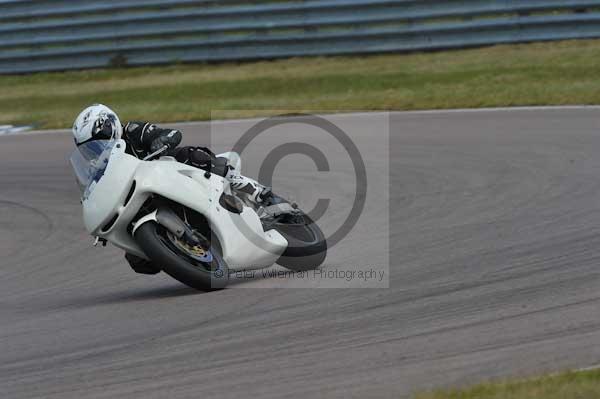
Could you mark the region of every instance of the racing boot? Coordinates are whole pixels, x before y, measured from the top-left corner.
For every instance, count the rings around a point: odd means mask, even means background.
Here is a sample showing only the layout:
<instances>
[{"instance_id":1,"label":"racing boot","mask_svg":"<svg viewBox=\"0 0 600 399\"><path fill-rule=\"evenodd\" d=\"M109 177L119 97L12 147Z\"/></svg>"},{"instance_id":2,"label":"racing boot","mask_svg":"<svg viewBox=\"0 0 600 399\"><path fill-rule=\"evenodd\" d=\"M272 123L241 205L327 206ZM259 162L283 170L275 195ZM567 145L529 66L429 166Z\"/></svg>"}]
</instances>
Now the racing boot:
<instances>
[{"instance_id":1,"label":"racing boot","mask_svg":"<svg viewBox=\"0 0 600 399\"><path fill-rule=\"evenodd\" d=\"M266 200L268 200L272 195L271 188L263 185L259 183L255 180L244 176L235 170L231 169L227 172L226 178L230 183L231 188L236 192L246 194L251 201L257 204L264 205Z\"/></svg>"}]
</instances>

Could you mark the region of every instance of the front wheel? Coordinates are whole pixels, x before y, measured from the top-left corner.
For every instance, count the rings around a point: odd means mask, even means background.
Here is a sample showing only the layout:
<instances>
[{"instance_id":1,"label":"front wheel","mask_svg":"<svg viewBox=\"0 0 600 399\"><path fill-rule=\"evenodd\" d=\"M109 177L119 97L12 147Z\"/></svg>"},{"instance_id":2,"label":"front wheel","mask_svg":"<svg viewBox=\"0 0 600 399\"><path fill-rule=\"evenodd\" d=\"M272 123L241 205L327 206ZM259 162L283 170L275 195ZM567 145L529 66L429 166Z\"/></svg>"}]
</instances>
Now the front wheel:
<instances>
[{"instance_id":1,"label":"front wheel","mask_svg":"<svg viewBox=\"0 0 600 399\"><path fill-rule=\"evenodd\" d=\"M134 239L148 257L170 276L184 284L196 289L206 291L222 289L227 285L229 277L229 270L221 255L219 248L211 243L210 248L190 247L182 243L164 228L155 222L149 222L145 223L136 230Z\"/></svg>"}]
</instances>

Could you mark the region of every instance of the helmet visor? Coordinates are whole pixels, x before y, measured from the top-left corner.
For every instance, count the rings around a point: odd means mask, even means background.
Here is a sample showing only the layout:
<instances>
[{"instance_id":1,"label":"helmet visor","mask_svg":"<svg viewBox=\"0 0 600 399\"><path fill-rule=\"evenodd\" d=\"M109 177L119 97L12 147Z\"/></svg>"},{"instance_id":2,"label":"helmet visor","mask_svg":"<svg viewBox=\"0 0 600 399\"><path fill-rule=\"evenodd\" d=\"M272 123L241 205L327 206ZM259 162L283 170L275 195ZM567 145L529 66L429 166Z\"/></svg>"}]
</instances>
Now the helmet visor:
<instances>
[{"instance_id":1,"label":"helmet visor","mask_svg":"<svg viewBox=\"0 0 600 399\"><path fill-rule=\"evenodd\" d=\"M94 124L92 135L95 139L102 140L112 139L117 132L116 119L114 115L110 114L106 114L101 116Z\"/></svg>"},{"instance_id":2,"label":"helmet visor","mask_svg":"<svg viewBox=\"0 0 600 399\"><path fill-rule=\"evenodd\" d=\"M117 135L119 127L118 124L119 123L114 114L103 114L95 121L92 130L92 134L90 138L78 144L79 146L86 143L97 140L109 140L115 138Z\"/></svg>"}]
</instances>

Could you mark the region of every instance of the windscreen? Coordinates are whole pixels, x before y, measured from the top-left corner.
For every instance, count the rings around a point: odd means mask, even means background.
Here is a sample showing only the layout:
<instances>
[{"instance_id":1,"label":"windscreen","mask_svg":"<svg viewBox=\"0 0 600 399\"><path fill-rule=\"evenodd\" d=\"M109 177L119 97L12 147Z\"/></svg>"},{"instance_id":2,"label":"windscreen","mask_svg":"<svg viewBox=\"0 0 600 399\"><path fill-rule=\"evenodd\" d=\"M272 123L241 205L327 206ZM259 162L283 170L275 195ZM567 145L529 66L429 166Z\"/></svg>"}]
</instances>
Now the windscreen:
<instances>
[{"instance_id":1,"label":"windscreen","mask_svg":"<svg viewBox=\"0 0 600 399\"><path fill-rule=\"evenodd\" d=\"M96 184L103 176L107 166L113 148L117 141L115 140L95 140L83 144L77 147L70 157L70 162L74 170L79 187L81 191L83 200L87 199L92 192Z\"/></svg>"}]
</instances>

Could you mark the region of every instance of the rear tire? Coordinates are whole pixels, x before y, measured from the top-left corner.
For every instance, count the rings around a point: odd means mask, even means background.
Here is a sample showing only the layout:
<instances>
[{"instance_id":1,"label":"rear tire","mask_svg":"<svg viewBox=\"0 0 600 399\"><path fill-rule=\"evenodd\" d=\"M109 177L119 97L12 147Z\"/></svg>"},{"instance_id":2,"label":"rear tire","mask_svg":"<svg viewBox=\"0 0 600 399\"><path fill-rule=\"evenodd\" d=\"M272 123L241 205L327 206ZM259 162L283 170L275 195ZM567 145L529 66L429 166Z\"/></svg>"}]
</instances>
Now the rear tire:
<instances>
[{"instance_id":1,"label":"rear tire","mask_svg":"<svg viewBox=\"0 0 600 399\"><path fill-rule=\"evenodd\" d=\"M304 271L317 269L325 260L327 253L327 242L320 228L306 215L302 215L306 223L300 224L295 224L277 223L273 226L288 242L288 247L277 261L278 264L294 271Z\"/></svg>"},{"instance_id":2,"label":"rear tire","mask_svg":"<svg viewBox=\"0 0 600 399\"><path fill-rule=\"evenodd\" d=\"M137 243L148 257L155 263L160 266L163 271L180 282L193 288L204 291L209 291L222 289L228 284L229 274L229 270L223 259L219 248L215 245L211 244L210 249L212 256L212 260L211 264L202 264L189 258L183 253L172 247L166 244L164 237L161 235L162 227L155 222L150 221L145 223L136 230L134 238Z\"/></svg>"}]
</instances>

